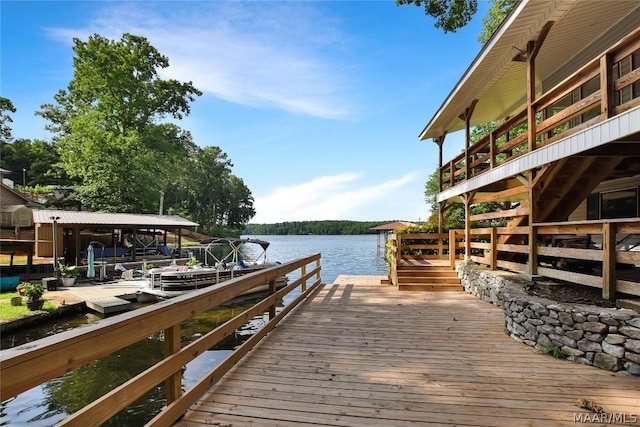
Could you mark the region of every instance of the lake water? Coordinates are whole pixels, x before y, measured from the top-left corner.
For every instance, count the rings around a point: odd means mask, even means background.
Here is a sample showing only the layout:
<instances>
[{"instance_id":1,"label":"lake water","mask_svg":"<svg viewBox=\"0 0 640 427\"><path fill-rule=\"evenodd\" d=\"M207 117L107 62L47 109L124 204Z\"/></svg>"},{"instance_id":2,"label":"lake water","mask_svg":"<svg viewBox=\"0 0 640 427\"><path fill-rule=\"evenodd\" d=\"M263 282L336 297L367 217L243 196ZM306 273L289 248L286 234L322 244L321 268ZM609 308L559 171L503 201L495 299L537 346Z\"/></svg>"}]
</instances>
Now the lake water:
<instances>
[{"instance_id":1,"label":"lake water","mask_svg":"<svg viewBox=\"0 0 640 427\"><path fill-rule=\"evenodd\" d=\"M267 259L271 261L278 261L282 262L304 257L317 253L321 253L321 278L323 283L332 283L340 274L355 275L387 275L384 248L377 252L377 235L338 235L332 236L310 235L303 236L242 236L265 240L271 243L267 251Z\"/></svg>"},{"instance_id":2,"label":"lake water","mask_svg":"<svg viewBox=\"0 0 640 427\"><path fill-rule=\"evenodd\" d=\"M150 338L19 395L0 404L0 426L52 426L67 416L158 361L162 356L163 344L159 337ZM378 252L376 235L340 236L309 235L305 236L243 236L265 240L271 243L267 251L267 261L286 262L321 252L321 278L323 283L332 283L340 274L355 275L387 275L383 248ZM267 320L263 314L253 319L231 336L190 363L183 372L183 382L186 387L192 386L203 375L224 359L232 350L241 344ZM245 301L207 311L182 325L181 345L185 345L251 306L251 301ZM158 386L105 425L139 426L144 424L163 408L163 386ZM4 334L2 338L2 348L6 348L72 328L100 318L89 313L67 321L60 321L19 334ZM289 294L281 304L285 305L297 295ZM249 251L248 255L256 257L258 253Z\"/></svg>"}]
</instances>

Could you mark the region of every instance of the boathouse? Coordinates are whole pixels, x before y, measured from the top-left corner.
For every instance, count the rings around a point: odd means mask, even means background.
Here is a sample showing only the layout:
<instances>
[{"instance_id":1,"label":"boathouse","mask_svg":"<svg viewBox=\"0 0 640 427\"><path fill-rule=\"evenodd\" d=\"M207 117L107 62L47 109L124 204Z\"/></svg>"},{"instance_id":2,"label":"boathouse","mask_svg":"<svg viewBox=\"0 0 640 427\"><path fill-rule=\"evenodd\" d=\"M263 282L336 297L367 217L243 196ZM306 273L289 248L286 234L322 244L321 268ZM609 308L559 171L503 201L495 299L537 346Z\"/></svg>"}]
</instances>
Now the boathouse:
<instances>
[{"instance_id":1,"label":"boathouse","mask_svg":"<svg viewBox=\"0 0 640 427\"><path fill-rule=\"evenodd\" d=\"M176 215L164 215L53 210L34 210L33 216L36 244L35 255L39 257L50 257L57 253L60 257L64 256L66 262L78 265L82 264L83 252L90 243L94 242L108 262L121 262L124 255L135 261L137 256L149 254L150 249L158 250L162 246L166 247L168 242L167 232L172 231L177 237L175 242L179 251L181 247L182 230L198 226L198 224ZM142 236L151 236L148 242L143 241ZM125 240L125 234L130 237L129 245ZM55 240L57 252L53 249Z\"/></svg>"},{"instance_id":2,"label":"boathouse","mask_svg":"<svg viewBox=\"0 0 640 427\"><path fill-rule=\"evenodd\" d=\"M508 270L532 276L541 275L601 289L605 298L614 298L617 292L640 296L640 222L639 215L640 163L640 2L581 0L534 1L522 0L486 44L419 135L420 141L433 140L439 147L439 201L441 223L446 209L454 203L464 203L465 229L451 233L449 258L464 258L489 267ZM455 158L444 161L442 154L446 138L454 132L464 132L465 149ZM472 145L471 128L493 122L494 129ZM470 207L483 202L495 203L499 209L495 212L472 216ZM473 222L489 220L505 223L503 227L473 229Z\"/></svg>"}]
</instances>

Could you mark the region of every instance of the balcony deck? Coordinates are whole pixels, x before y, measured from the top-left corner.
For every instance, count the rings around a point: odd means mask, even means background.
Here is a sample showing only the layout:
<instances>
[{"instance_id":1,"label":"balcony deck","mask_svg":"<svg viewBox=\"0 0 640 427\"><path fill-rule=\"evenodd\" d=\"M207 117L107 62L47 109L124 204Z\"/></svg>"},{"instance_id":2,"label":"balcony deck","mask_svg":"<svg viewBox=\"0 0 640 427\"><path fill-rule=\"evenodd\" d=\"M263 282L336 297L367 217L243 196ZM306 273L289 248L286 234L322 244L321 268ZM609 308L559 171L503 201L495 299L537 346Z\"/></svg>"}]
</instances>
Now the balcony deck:
<instances>
[{"instance_id":1,"label":"balcony deck","mask_svg":"<svg viewBox=\"0 0 640 427\"><path fill-rule=\"evenodd\" d=\"M576 401L591 402L629 425L637 425L640 405L640 382L636 379L542 355L530 347L517 343L504 333L502 310L462 292L398 292L395 287L380 284L380 277L340 276L334 284L325 284L235 367L175 425L185 427L204 425L389 426L483 425L488 426L516 425L547 426L575 425L575 417L594 417L593 413L578 407Z\"/></svg>"}]
</instances>

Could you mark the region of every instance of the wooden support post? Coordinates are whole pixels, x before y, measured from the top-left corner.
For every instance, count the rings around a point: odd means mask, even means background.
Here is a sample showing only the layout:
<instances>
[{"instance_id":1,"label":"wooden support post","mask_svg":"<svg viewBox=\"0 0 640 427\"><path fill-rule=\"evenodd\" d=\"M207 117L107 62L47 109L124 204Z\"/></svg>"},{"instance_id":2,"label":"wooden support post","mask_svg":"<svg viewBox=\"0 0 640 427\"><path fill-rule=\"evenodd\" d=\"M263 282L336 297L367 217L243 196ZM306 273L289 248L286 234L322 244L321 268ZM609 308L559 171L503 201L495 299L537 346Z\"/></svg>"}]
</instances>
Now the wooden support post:
<instances>
[{"instance_id":1,"label":"wooden support post","mask_svg":"<svg viewBox=\"0 0 640 427\"><path fill-rule=\"evenodd\" d=\"M603 266L602 270L603 280L603 298L608 299L616 299L616 287L616 224L612 223L604 223L602 232L603 240Z\"/></svg>"},{"instance_id":2,"label":"wooden support post","mask_svg":"<svg viewBox=\"0 0 640 427\"><path fill-rule=\"evenodd\" d=\"M456 169L455 168L455 164L453 160L451 160L450 163L450 187L453 187L455 183L455 173Z\"/></svg>"},{"instance_id":3,"label":"wooden support post","mask_svg":"<svg viewBox=\"0 0 640 427\"><path fill-rule=\"evenodd\" d=\"M316 271L317 269L316 277L316 281L319 282L321 281L321 264L320 259L317 259L316 262Z\"/></svg>"},{"instance_id":4,"label":"wooden support post","mask_svg":"<svg viewBox=\"0 0 640 427\"><path fill-rule=\"evenodd\" d=\"M532 54L535 47L535 42L531 41L527 43L527 108L528 130L528 151L531 152L536 148L536 126L535 111L533 107L533 103L535 99L535 56Z\"/></svg>"},{"instance_id":5,"label":"wooden support post","mask_svg":"<svg viewBox=\"0 0 640 427\"><path fill-rule=\"evenodd\" d=\"M528 184L529 190L528 194L529 210L528 220L529 224L528 241L529 251L528 273L533 276L537 274L537 236L534 224L536 216L537 206L536 200L537 202L536 192L533 183L535 177L533 170L530 170Z\"/></svg>"},{"instance_id":6,"label":"wooden support post","mask_svg":"<svg viewBox=\"0 0 640 427\"><path fill-rule=\"evenodd\" d=\"M439 220L438 224L439 244L438 253L440 259L444 259L444 240L443 229L444 215L444 211L446 208L446 203L440 202L439 205Z\"/></svg>"},{"instance_id":7,"label":"wooden support post","mask_svg":"<svg viewBox=\"0 0 640 427\"><path fill-rule=\"evenodd\" d=\"M444 132L442 136L435 138L434 137L434 142L438 145L439 149L438 175L439 179L439 191L442 192L443 188L442 168L443 164L443 146L444 140L446 136L446 132Z\"/></svg>"},{"instance_id":8,"label":"wooden support post","mask_svg":"<svg viewBox=\"0 0 640 427\"><path fill-rule=\"evenodd\" d=\"M164 350L165 358L177 352L181 349L180 334L180 325L178 324L164 330ZM182 386L181 382L182 376L182 371L179 370L175 372L165 380L165 390L167 402L167 405L178 399L182 394Z\"/></svg>"},{"instance_id":9,"label":"wooden support post","mask_svg":"<svg viewBox=\"0 0 640 427\"><path fill-rule=\"evenodd\" d=\"M467 193L464 198L465 212L465 260L470 260L471 252L471 232L470 234L471 213L470 209L472 197L471 195Z\"/></svg>"},{"instance_id":10,"label":"wooden support post","mask_svg":"<svg viewBox=\"0 0 640 427\"><path fill-rule=\"evenodd\" d=\"M491 169L495 167L496 165L496 156L495 152L496 150L496 146L495 133L492 131L490 134L490 154L489 152L490 158L490 167Z\"/></svg>"},{"instance_id":11,"label":"wooden support post","mask_svg":"<svg viewBox=\"0 0 640 427\"><path fill-rule=\"evenodd\" d=\"M490 252L490 268L494 271L497 267L497 245L498 239L497 228L493 227L492 226L491 232L490 243L491 247Z\"/></svg>"},{"instance_id":12,"label":"wooden support post","mask_svg":"<svg viewBox=\"0 0 640 427\"><path fill-rule=\"evenodd\" d=\"M275 318L276 314L276 308L275 303L269 306L269 320L271 320ZM276 290L276 283L274 278L273 280L269 281L269 295L271 295L275 294Z\"/></svg>"},{"instance_id":13,"label":"wooden support post","mask_svg":"<svg viewBox=\"0 0 640 427\"><path fill-rule=\"evenodd\" d=\"M450 231L449 229L449 255L450 265L452 269L455 269L456 259L456 241L455 230L451 229Z\"/></svg>"},{"instance_id":14,"label":"wooden support post","mask_svg":"<svg viewBox=\"0 0 640 427\"><path fill-rule=\"evenodd\" d=\"M132 230L133 236L133 245L131 249L132 253L132 261L136 262L137 248L137 228L135 227L133 227L133 232Z\"/></svg>"},{"instance_id":15,"label":"wooden support post","mask_svg":"<svg viewBox=\"0 0 640 427\"><path fill-rule=\"evenodd\" d=\"M305 292L307 288L307 284L306 280L302 283L301 288L302 293L304 293ZM306 265L303 265L301 268L301 276L305 276L306 274ZM378 240L379 238L379 233L378 235Z\"/></svg>"},{"instance_id":16,"label":"wooden support post","mask_svg":"<svg viewBox=\"0 0 640 427\"><path fill-rule=\"evenodd\" d=\"M80 226L77 226L73 228L73 229L75 245L74 264L77 265L81 265L82 263L82 253L81 240L80 236L81 232Z\"/></svg>"},{"instance_id":17,"label":"wooden support post","mask_svg":"<svg viewBox=\"0 0 640 427\"><path fill-rule=\"evenodd\" d=\"M613 95L614 91L612 81L613 83L612 73L611 58L610 54L604 54L600 60L600 81L601 103L601 116L603 120L608 119L611 115L611 109L613 105Z\"/></svg>"},{"instance_id":18,"label":"wooden support post","mask_svg":"<svg viewBox=\"0 0 640 427\"><path fill-rule=\"evenodd\" d=\"M474 99L469 107L465 109L464 113L459 116L459 118L465 121L465 180L471 179L471 171L470 167L471 161L469 154L469 150L471 142L470 123L471 117L477 103L477 99Z\"/></svg>"}]
</instances>

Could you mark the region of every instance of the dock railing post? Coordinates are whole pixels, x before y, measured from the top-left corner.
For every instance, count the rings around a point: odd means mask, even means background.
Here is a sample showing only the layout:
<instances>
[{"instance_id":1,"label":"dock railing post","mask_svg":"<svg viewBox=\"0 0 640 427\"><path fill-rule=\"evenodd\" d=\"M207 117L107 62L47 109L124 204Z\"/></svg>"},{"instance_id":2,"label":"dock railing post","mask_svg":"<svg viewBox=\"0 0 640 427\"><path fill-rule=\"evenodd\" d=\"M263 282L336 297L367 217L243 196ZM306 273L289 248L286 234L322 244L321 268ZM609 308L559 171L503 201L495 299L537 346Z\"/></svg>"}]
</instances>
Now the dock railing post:
<instances>
[{"instance_id":1,"label":"dock railing post","mask_svg":"<svg viewBox=\"0 0 640 427\"><path fill-rule=\"evenodd\" d=\"M165 358L181 350L180 333L180 323L164 330L164 334L165 338L164 343L164 348ZM182 376L182 371L180 370L168 377L165 381L165 385L167 404L169 404L179 398L182 394L182 386L181 382Z\"/></svg>"},{"instance_id":2,"label":"dock railing post","mask_svg":"<svg viewBox=\"0 0 640 427\"><path fill-rule=\"evenodd\" d=\"M275 279L269 281L269 295L271 295L275 294L276 290L276 283ZM275 303L269 306L269 320L275 318L276 314L276 308Z\"/></svg>"},{"instance_id":3,"label":"dock railing post","mask_svg":"<svg viewBox=\"0 0 640 427\"><path fill-rule=\"evenodd\" d=\"M301 287L301 291L304 293L306 290L307 284L306 279L304 282L303 280ZM301 276L305 276L306 274L306 265L303 265L301 268Z\"/></svg>"}]
</instances>

